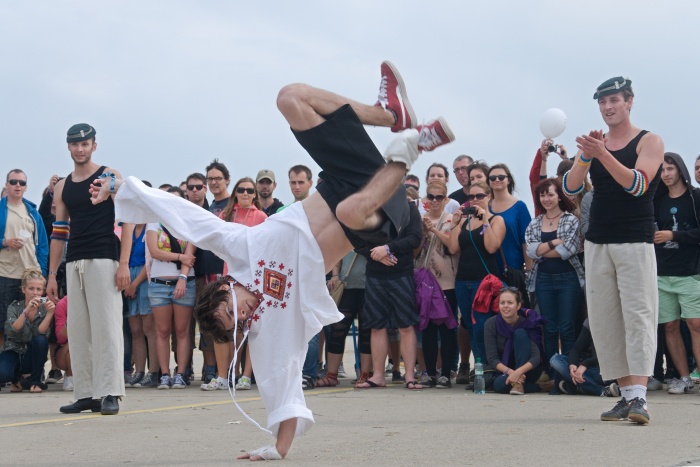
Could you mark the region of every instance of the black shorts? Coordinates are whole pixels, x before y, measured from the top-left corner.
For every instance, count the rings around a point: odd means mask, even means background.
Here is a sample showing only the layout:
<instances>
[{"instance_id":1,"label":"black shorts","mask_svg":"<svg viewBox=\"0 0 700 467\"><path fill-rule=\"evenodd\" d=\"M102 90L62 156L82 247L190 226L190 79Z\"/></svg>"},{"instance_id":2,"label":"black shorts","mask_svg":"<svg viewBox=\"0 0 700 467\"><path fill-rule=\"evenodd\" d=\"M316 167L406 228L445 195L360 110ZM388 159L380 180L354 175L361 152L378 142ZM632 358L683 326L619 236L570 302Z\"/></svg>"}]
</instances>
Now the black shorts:
<instances>
[{"instance_id":1,"label":"black shorts","mask_svg":"<svg viewBox=\"0 0 700 467\"><path fill-rule=\"evenodd\" d=\"M420 316L415 301L415 287L414 276L412 272L408 275L390 278L382 277L367 276L365 286L365 299L363 327L373 329L400 329L419 324Z\"/></svg>"},{"instance_id":2,"label":"black shorts","mask_svg":"<svg viewBox=\"0 0 700 467\"><path fill-rule=\"evenodd\" d=\"M320 179L317 189L335 215L338 204L345 199L363 188L380 168L385 165L384 159L365 130L363 125L350 105L346 104L327 116L326 121L311 129L299 132L292 130L297 140L321 168ZM382 208L385 221L374 231L359 231L350 229L341 223L346 236L355 248L368 247L384 244L397 237L399 232L409 223L409 213L405 190L401 183L398 190Z\"/></svg>"}]
</instances>

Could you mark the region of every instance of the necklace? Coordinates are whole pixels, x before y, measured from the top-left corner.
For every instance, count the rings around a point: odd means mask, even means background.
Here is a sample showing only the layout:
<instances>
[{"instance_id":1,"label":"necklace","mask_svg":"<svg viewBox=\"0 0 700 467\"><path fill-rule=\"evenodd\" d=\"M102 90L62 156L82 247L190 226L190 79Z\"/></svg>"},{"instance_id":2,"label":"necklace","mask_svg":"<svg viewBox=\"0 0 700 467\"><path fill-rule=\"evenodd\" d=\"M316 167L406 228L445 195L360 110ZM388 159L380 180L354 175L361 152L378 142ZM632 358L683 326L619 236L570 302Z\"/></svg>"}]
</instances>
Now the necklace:
<instances>
[{"instance_id":1,"label":"necklace","mask_svg":"<svg viewBox=\"0 0 700 467\"><path fill-rule=\"evenodd\" d=\"M242 224L247 225L246 222L248 215L250 214L251 208L243 208L239 206L238 206L234 213L233 223L238 223ZM244 217L242 222L238 222L238 214L241 209L245 209L246 211L245 217Z\"/></svg>"},{"instance_id":2,"label":"necklace","mask_svg":"<svg viewBox=\"0 0 700 467\"><path fill-rule=\"evenodd\" d=\"M553 226L553 221L563 214L563 211L561 212L555 216L551 218L546 215L546 213L545 212L545 216L549 221L549 226Z\"/></svg>"}]
</instances>

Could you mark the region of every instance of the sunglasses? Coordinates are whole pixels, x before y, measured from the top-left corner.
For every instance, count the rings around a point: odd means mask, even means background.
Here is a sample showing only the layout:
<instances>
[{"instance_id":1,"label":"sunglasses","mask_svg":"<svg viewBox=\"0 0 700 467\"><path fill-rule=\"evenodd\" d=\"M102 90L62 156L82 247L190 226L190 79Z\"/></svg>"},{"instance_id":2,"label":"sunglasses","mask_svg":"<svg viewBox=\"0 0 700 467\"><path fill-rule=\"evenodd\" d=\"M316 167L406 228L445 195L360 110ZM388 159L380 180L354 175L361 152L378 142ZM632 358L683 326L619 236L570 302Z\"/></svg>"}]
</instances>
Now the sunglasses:
<instances>
[{"instance_id":1,"label":"sunglasses","mask_svg":"<svg viewBox=\"0 0 700 467\"><path fill-rule=\"evenodd\" d=\"M489 176L489 180L491 181L495 181L497 180L501 181L505 180L508 176L503 174L499 175L493 175Z\"/></svg>"},{"instance_id":2,"label":"sunglasses","mask_svg":"<svg viewBox=\"0 0 700 467\"><path fill-rule=\"evenodd\" d=\"M515 294L519 294L520 292L518 288L513 286L507 286L500 289L499 293L508 292L514 293Z\"/></svg>"},{"instance_id":3,"label":"sunglasses","mask_svg":"<svg viewBox=\"0 0 700 467\"><path fill-rule=\"evenodd\" d=\"M218 177L207 177L207 181L210 183L215 182L220 182L224 180L224 177L220 176L216 176Z\"/></svg>"},{"instance_id":4,"label":"sunglasses","mask_svg":"<svg viewBox=\"0 0 700 467\"><path fill-rule=\"evenodd\" d=\"M477 200L481 200L485 199L488 195L484 193L479 193L477 194L470 194L466 196L467 201L472 201L476 199Z\"/></svg>"},{"instance_id":5,"label":"sunglasses","mask_svg":"<svg viewBox=\"0 0 700 467\"><path fill-rule=\"evenodd\" d=\"M462 172L466 172L469 170L469 166L465 167L458 167L453 169L453 173L456 174Z\"/></svg>"},{"instance_id":6,"label":"sunglasses","mask_svg":"<svg viewBox=\"0 0 700 467\"><path fill-rule=\"evenodd\" d=\"M9 180L8 179L8 183L13 186L18 184L22 187L26 186L27 182L23 180L13 179Z\"/></svg>"},{"instance_id":7,"label":"sunglasses","mask_svg":"<svg viewBox=\"0 0 700 467\"><path fill-rule=\"evenodd\" d=\"M437 195L427 194L426 196L429 201L436 201L441 202L447 197L444 195Z\"/></svg>"},{"instance_id":8,"label":"sunglasses","mask_svg":"<svg viewBox=\"0 0 700 467\"><path fill-rule=\"evenodd\" d=\"M252 195L255 193L255 189L253 188L247 188L240 187L236 188L236 193L241 194L246 193Z\"/></svg>"},{"instance_id":9,"label":"sunglasses","mask_svg":"<svg viewBox=\"0 0 700 467\"><path fill-rule=\"evenodd\" d=\"M204 189L204 185L189 185L188 183L187 188L187 190L192 191L198 190L197 191Z\"/></svg>"}]
</instances>

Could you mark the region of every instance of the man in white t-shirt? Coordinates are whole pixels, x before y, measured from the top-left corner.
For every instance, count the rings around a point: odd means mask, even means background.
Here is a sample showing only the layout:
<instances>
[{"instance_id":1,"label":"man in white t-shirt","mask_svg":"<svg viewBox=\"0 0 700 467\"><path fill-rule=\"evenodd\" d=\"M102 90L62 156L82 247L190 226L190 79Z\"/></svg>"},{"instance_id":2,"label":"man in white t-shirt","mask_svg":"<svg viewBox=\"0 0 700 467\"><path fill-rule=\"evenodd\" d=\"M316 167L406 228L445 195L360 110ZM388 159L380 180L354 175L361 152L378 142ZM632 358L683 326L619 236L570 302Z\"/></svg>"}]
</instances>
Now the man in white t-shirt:
<instances>
[{"instance_id":1,"label":"man in white t-shirt","mask_svg":"<svg viewBox=\"0 0 700 467\"><path fill-rule=\"evenodd\" d=\"M220 290L221 283L208 287L198 301L197 314L202 329L209 330L217 341L230 341L236 319L250 321L250 345L259 391L269 413L267 427L277 439L276 444L241 455L252 460L280 459L286 456L295 435L303 434L313 423L312 413L306 408L301 387L301 370L309 339L324 326L343 319L325 287L324 276L351 248L382 245L399 234L408 223L409 215L402 179L421 151L430 151L455 139L443 118L418 126L400 76L391 63L384 61L378 106L363 105L326 91L299 84L285 86L278 95L277 104L299 142L323 170L317 191L300 203L295 203L260 225L250 228L222 221L176 198L145 187L134 177L115 183L117 218L131 222L158 218L171 232L219 255L231 266L230 273L236 280L232 293ZM385 126L400 134L389 146L382 158L362 125ZM110 187L97 180L91 191L96 204L110 195Z\"/></svg>"}]
</instances>

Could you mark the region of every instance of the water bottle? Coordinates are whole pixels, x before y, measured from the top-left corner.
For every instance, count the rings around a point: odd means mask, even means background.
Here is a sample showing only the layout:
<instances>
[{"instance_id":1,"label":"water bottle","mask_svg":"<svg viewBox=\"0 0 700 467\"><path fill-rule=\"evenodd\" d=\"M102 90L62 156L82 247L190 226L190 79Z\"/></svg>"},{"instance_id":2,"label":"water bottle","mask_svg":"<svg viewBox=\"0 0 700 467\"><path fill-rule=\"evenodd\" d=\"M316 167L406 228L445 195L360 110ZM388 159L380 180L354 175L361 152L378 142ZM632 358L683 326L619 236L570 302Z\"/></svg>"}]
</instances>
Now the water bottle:
<instances>
[{"instance_id":1,"label":"water bottle","mask_svg":"<svg viewBox=\"0 0 700 467\"><path fill-rule=\"evenodd\" d=\"M480 358L477 358L475 365L475 376L473 388L475 394L485 394L485 382L483 374L483 365Z\"/></svg>"}]
</instances>

